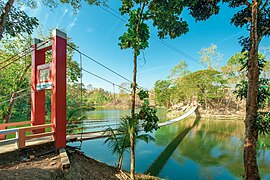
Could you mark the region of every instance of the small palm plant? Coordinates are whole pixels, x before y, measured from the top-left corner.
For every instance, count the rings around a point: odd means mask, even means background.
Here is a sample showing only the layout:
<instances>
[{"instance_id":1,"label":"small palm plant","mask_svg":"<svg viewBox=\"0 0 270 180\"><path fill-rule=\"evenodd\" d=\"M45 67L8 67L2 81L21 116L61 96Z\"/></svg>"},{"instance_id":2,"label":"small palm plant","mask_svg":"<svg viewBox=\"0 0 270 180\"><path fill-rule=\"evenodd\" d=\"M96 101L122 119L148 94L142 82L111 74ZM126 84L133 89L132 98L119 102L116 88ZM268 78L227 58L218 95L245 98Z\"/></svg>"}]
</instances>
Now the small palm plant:
<instances>
[{"instance_id":1,"label":"small palm plant","mask_svg":"<svg viewBox=\"0 0 270 180\"><path fill-rule=\"evenodd\" d=\"M129 150L130 146L130 137L132 133L132 129L134 129L135 139L135 144L140 140L141 140L147 143L150 141L154 141L154 138L148 134L141 134L139 133L140 129L139 124L134 122L138 122L139 121L135 121L129 116L125 116L127 117L122 117L119 125L117 129L115 129L115 130L110 127L106 130L105 135L107 135L108 136L104 142L108 144L109 148L111 149L113 153L118 155L119 156L118 161L118 170L122 170L122 164L123 156L125 151Z\"/></svg>"}]
</instances>

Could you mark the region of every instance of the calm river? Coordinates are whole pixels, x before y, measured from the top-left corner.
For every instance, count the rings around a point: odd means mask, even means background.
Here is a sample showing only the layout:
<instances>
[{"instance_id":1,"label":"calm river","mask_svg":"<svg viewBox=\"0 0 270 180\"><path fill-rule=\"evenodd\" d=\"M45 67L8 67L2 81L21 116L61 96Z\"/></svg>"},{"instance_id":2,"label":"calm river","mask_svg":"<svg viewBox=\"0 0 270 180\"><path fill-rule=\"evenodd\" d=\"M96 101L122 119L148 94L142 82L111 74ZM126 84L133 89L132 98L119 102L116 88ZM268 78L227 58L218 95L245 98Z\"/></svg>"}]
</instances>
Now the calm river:
<instances>
[{"instance_id":1,"label":"calm river","mask_svg":"<svg viewBox=\"0 0 270 180\"><path fill-rule=\"evenodd\" d=\"M141 173L150 172L154 175L163 178L172 180L187 179L238 179L242 179L243 167L243 148L244 126L242 120L217 120L199 119L194 117L182 120L182 121L159 129L151 135L155 138L155 142L146 143L142 142L137 144L136 153L136 171ZM117 165L117 156L113 155L107 145L103 143L105 139L98 139L83 142L81 147L85 154L97 160L113 165ZM99 128L92 129L93 123L85 123L84 127L89 127L88 131L93 131L106 128L105 125L115 126L120 117L130 113L126 110L97 110L86 113L91 121L101 120ZM262 179L270 179L270 138L265 136L261 136L259 141L258 152L258 161L260 172ZM129 154L126 152L123 162L123 169L128 170L130 161ZM158 113L161 121L166 121L166 116L165 110L160 109ZM81 143L71 143L72 146L77 146Z\"/></svg>"}]
</instances>

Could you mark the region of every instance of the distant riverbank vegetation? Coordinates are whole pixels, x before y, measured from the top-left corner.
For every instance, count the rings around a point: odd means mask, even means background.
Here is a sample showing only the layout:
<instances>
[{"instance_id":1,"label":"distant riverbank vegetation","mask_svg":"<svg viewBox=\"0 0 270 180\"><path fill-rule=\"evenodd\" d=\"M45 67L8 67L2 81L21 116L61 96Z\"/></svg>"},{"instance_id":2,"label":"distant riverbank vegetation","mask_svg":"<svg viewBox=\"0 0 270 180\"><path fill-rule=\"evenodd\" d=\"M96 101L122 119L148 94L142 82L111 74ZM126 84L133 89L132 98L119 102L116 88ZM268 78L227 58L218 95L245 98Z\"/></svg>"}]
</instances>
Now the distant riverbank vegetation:
<instances>
[{"instance_id":1,"label":"distant riverbank vegetation","mask_svg":"<svg viewBox=\"0 0 270 180\"><path fill-rule=\"evenodd\" d=\"M198 104L203 114L216 115L214 114L225 115L242 115L244 118L245 106L245 100L243 94L245 90L245 84L247 84L247 69L245 69L248 59L248 55L246 52L242 53L241 52L237 53L230 58L225 65L221 65L221 62L224 62L222 55L217 49L216 45L212 44L210 47L202 49L199 53L201 55L200 60L201 64L204 68L204 69L193 72L189 69L186 62L182 61L171 69L170 75L165 79L156 81L154 88L155 100L157 105L166 107L173 110L181 109L181 106L196 104ZM261 94L269 94L270 62L267 58L269 54L269 48L263 48L263 53L259 53L259 58L261 70L260 81L261 79L260 87L265 91ZM270 97L268 96L262 102L265 110L269 110L270 104Z\"/></svg>"}]
</instances>

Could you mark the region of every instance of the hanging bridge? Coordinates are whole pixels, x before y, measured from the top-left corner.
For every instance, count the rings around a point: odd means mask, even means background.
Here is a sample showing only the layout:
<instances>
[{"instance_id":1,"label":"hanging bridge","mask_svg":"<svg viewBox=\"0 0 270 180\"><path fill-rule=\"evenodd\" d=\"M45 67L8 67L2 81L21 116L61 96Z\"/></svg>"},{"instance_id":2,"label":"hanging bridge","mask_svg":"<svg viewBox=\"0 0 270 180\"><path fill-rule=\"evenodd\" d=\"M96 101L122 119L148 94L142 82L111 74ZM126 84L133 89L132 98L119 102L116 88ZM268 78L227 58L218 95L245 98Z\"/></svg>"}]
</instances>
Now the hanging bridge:
<instances>
[{"instance_id":1,"label":"hanging bridge","mask_svg":"<svg viewBox=\"0 0 270 180\"><path fill-rule=\"evenodd\" d=\"M129 83L133 83L130 80L108 67L87 55L71 45L67 43L66 34L56 29L49 40L42 41L35 39L31 48L27 49L8 59L0 62L0 70L4 69L13 64L30 55L32 56L32 64L28 65L26 71L32 67L31 76L32 86L29 88L25 88L9 94L2 96L1 99L10 98L0 102L0 104L9 103L10 110L17 99L24 98L31 95L31 121L6 123L0 125L0 153L11 151L33 145L48 142L54 142L57 149L65 147L67 142L80 141L101 138L106 136L105 132L108 127L117 129L117 123L109 124L102 121L93 121L81 120L80 124L83 127L77 128L80 132L76 134L67 135L69 123L67 125L66 108L69 106L66 103L66 67L66 56L67 47L71 48L79 54L80 74L80 90L79 94L82 107L82 95L83 89L82 84L83 72L91 75L112 85L114 90L115 85L116 86L130 93L130 90L123 87L83 67L83 57L95 63L121 78ZM50 122L45 123L45 90L51 90L52 94L51 101L52 101L51 112L52 116ZM186 118L196 111L197 106L192 106L186 113L179 117L168 121L159 123L158 127L166 126L180 121ZM52 61L47 64L45 53L51 50L52 52ZM84 132L83 125L89 123L88 128L95 129L94 131ZM6 135L9 135L13 133L13 138L5 139ZM27 92L30 88L32 92Z\"/></svg>"},{"instance_id":2,"label":"hanging bridge","mask_svg":"<svg viewBox=\"0 0 270 180\"><path fill-rule=\"evenodd\" d=\"M30 146L32 145L45 143L54 141L53 137L54 133L52 128L52 124L39 125L33 126L26 126L26 127L6 129L8 127L27 125L31 125L30 121L26 122L21 122L1 124L0 128L5 130L0 130L0 135L15 134L15 137L11 139L0 140L0 153L4 153L10 151L16 150L18 148L23 148L26 146ZM89 125L87 127L90 131L67 135L66 137L67 142L72 142L79 141L90 140L107 137L106 129L110 127L116 129L118 124L114 123L108 124L108 121L93 121L89 120ZM186 112L182 115L174 119L168 120L164 122L158 123L159 127L167 126L180 121L190 116L196 112L197 106L193 106ZM45 128L47 129L45 133L34 134L26 133L31 131L39 129L43 129ZM100 129L102 130L95 130Z\"/></svg>"}]
</instances>

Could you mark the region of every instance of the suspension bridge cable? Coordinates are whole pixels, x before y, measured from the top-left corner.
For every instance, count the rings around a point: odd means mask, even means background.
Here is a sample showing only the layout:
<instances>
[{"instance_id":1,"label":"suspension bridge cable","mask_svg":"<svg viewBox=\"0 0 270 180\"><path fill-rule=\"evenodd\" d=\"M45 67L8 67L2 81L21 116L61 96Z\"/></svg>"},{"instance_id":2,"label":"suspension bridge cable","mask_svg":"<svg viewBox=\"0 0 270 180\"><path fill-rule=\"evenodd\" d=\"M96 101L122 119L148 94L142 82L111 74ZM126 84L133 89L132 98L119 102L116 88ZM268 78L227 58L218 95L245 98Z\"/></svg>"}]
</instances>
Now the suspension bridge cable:
<instances>
[{"instance_id":1,"label":"suspension bridge cable","mask_svg":"<svg viewBox=\"0 0 270 180\"><path fill-rule=\"evenodd\" d=\"M167 42L161 40L154 35L155 34L150 33L150 37L151 37L158 42L169 48L179 54L187 58L201 66L206 67L206 66L202 64L195 58L189 55L183 51L182 51L176 47L172 45ZM116 15L110 11L105 8L100 6L100 8L114 16L124 22L127 23L127 19L129 18L125 17L124 17L126 20L123 19L117 15ZM108 8L114 12L122 16L121 14L109 6L106 8Z\"/></svg>"},{"instance_id":2,"label":"suspension bridge cable","mask_svg":"<svg viewBox=\"0 0 270 180\"><path fill-rule=\"evenodd\" d=\"M23 95L17 96L11 99L15 100L18 99L19 99L26 96L31 95L32 92L24 94ZM5 103L10 102L10 99L5 101L0 102L0 105Z\"/></svg>"},{"instance_id":3,"label":"suspension bridge cable","mask_svg":"<svg viewBox=\"0 0 270 180\"><path fill-rule=\"evenodd\" d=\"M87 55L76 48L72 46L69 44L67 44L69 47L81 54L85 57L101 66L106 69L122 78L127 81L131 83L133 82L131 81L122 75L111 69L101 63Z\"/></svg>"},{"instance_id":4,"label":"suspension bridge cable","mask_svg":"<svg viewBox=\"0 0 270 180\"><path fill-rule=\"evenodd\" d=\"M116 109L116 99L115 95L116 97L115 88L115 84L113 84L113 94L114 104L113 102L114 106L114 109ZM116 122L116 127L117 125L117 118L115 118Z\"/></svg>"},{"instance_id":5,"label":"suspension bridge cable","mask_svg":"<svg viewBox=\"0 0 270 180\"><path fill-rule=\"evenodd\" d=\"M21 56L20 56L14 60L10 62L9 63L4 65L5 66L0 67L0 71L1 70L14 63L19 60L23 57L28 55L34 51L35 50L33 47L30 51L25 53ZM48 43L50 40L51 39L47 40L43 42L37 47L36 48L36 49ZM16 57L17 56L19 56L17 55L15 56L13 56L10 60ZM28 50L30 49L29 47Z\"/></svg>"},{"instance_id":6,"label":"suspension bridge cable","mask_svg":"<svg viewBox=\"0 0 270 180\"><path fill-rule=\"evenodd\" d=\"M80 90L81 88L80 95L80 102L81 100L80 104L81 116L83 115L82 109L83 103L83 87L81 86L83 86L82 82L83 84L83 81L82 77L83 79L82 70L83 65L82 62L82 55L80 52L80 77L81 75L80 80L81 84L80 85ZM84 131L83 126L83 121L81 117L81 143L80 148L82 144L82 139L83 129Z\"/></svg>"},{"instance_id":7,"label":"suspension bridge cable","mask_svg":"<svg viewBox=\"0 0 270 180\"><path fill-rule=\"evenodd\" d=\"M25 52L31 48L26 48L28 49L24 49L24 50L20 52L15 55L12 56L1 62L0 61L0 65L5 63L9 61L19 55Z\"/></svg>"},{"instance_id":8,"label":"suspension bridge cable","mask_svg":"<svg viewBox=\"0 0 270 180\"><path fill-rule=\"evenodd\" d=\"M19 90L15 92L11 93L1 96L2 98L5 97L11 96L13 94L22 92L28 89L29 88L26 88Z\"/></svg>"},{"instance_id":9,"label":"suspension bridge cable","mask_svg":"<svg viewBox=\"0 0 270 180\"><path fill-rule=\"evenodd\" d=\"M87 72L87 73L92 75L100 79L102 79L102 80L107 82L113 85L114 84L116 86L129 92L132 92L130 90L123 87L108 80L104 78L89 71L84 69L84 68L81 69L86 72Z\"/></svg>"}]
</instances>

